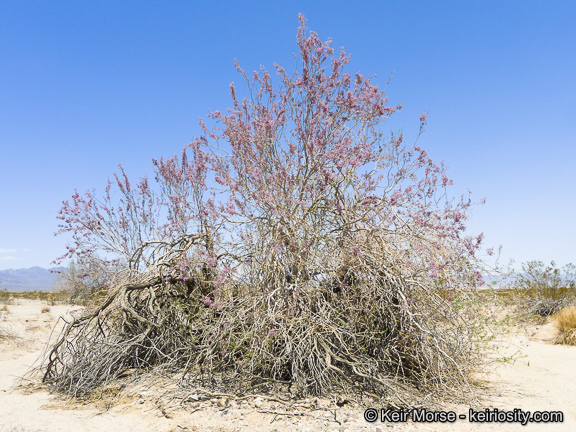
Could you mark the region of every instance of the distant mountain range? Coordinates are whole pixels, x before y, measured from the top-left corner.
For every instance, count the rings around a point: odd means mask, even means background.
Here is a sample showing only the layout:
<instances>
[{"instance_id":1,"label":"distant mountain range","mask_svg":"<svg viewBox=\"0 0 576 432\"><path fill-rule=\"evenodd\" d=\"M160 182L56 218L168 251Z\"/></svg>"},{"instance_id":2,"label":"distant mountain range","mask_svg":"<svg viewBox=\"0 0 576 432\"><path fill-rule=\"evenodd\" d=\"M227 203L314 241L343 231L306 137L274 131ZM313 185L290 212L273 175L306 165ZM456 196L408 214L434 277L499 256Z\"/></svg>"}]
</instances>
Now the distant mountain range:
<instances>
[{"instance_id":1,"label":"distant mountain range","mask_svg":"<svg viewBox=\"0 0 576 432\"><path fill-rule=\"evenodd\" d=\"M14 292L31 291L50 291L54 288L54 284L57 274L50 272L56 270L62 270L66 267L56 267L49 269L47 269L36 266L26 269L11 269L0 271L0 289Z\"/></svg>"},{"instance_id":2,"label":"distant mountain range","mask_svg":"<svg viewBox=\"0 0 576 432\"><path fill-rule=\"evenodd\" d=\"M6 290L14 292L33 291L52 291L54 287L54 281L58 275L52 271L65 270L67 267L56 267L47 269L36 266L26 269L11 269L0 271L0 290ZM512 278L501 280L498 278L487 275L484 275L485 282L489 286L493 281L497 281L497 286L509 286L514 279Z\"/></svg>"}]
</instances>

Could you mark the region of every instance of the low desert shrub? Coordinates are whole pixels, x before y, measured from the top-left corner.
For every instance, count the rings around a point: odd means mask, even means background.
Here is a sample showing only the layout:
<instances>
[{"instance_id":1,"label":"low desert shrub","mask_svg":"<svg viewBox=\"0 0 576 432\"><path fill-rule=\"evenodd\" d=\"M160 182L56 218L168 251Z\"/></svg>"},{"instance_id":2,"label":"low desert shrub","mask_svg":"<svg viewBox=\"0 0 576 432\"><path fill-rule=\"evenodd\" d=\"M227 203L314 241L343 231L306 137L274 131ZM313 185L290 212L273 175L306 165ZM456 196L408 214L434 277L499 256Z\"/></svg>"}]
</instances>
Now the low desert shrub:
<instances>
[{"instance_id":1,"label":"low desert shrub","mask_svg":"<svg viewBox=\"0 0 576 432\"><path fill-rule=\"evenodd\" d=\"M0 292L0 303L2 303L4 305L10 305L12 302L11 295L10 291L9 293L6 289L1 289Z\"/></svg>"},{"instance_id":2,"label":"low desert shrub","mask_svg":"<svg viewBox=\"0 0 576 432\"><path fill-rule=\"evenodd\" d=\"M533 261L522 264L522 272L516 275L513 285L515 289L515 293L519 309L524 315L532 315L540 317L547 317L572 304L576 304L576 267L570 264L558 269L553 261L547 267L542 261Z\"/></svg>"},{"instance_id":3,"label":"low desert shrub","mask_svg":"<svg viewBox=\"0 0 576 432\"><path fill-rule=\"evenodd\" d=\"M560 310L553 315L553 323L560 333L556 340L556 343L571 345L576 345L576 306L570 306Z\"/></svg>"},{"instance_id":4,"label":"low desert shrub","mask_svg":"<svg viewBox=\"0 0 576 432\"><path fill-rule=\"evenodd\" d=\"M112 284L112 280L115 274L119 273L123 270L123 266L118 262L108 262L99 258L95 255L78 262L72 261L66 269L59 272L55 285L56 287L53 294L54 298L63 299L67 302L78 305L87 306L102 300L106 295L108 287Z\"/></svg>"},{"instance_id":5,"label":"low desert shrub","mask_svg":"<svg viewBox=\"0 0 576 432\"><path fill-rule=\"evenodd\" d=\"M41 313L49 313L51 311L49 307L44 307L41 309Z\"/></svg>"}]
</instances>

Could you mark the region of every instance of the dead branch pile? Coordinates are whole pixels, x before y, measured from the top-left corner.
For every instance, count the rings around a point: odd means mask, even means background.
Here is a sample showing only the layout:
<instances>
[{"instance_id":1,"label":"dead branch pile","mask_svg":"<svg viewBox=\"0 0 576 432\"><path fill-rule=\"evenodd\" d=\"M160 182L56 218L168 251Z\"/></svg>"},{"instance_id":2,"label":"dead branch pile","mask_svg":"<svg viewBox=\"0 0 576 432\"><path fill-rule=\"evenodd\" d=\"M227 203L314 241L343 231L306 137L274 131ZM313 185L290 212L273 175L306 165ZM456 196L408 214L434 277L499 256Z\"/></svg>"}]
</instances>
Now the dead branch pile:
<instances>
[{"instance_id":1,"label":"dead branch pile","mask_svg":"<svg viewBox=\"0 0 576 432\"><path fill-rule=\"evenodd\" d=\"M47 353L42 369L44 380L59 391L81 397L131 371L164 371L181 373L180 384L186 388L202 387L237 393L289 391L293 397L345 393L353 397L387 398L402 406L414 406L431 394L455 395L468 387L467 377L477 358L471 343L473 329L463 315L455 310L449 300L415 278L406 278L399 261L372 253L368 256L325 258L323 266L316 258L308 263L322 271L310 272L305 265L293 266L291 272L276 271L285 256L265 254L245 269L243 274L218 289L214 288L214 275L201 266L187 268L184 274L176 265L201 236L186 236L171 245L161 245L165 252L147 272L129 276L133 279L119 284L101 305L69 323Z\"/></svg>"}]
</instances>

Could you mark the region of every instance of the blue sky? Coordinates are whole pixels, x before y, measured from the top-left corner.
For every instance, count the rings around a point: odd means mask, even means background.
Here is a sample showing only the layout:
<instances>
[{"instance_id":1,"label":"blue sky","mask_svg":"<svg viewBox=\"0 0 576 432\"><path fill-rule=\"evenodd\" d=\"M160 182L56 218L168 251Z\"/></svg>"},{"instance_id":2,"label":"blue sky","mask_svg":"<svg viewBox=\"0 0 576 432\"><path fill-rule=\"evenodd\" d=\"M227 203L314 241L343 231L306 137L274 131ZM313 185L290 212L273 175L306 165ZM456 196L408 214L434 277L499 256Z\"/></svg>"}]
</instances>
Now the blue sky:
<instances>
[{"instance_id":1,"label":"blue sky","mask_svg":"<svg viewBox=\"0 0 576 432\"><path fill-rule=\"evenodd\" d=\"M277 63L292 71L299 11L308 18L308 27L353 55L348 71L378 76L375 82L383 86L394 71L387 93L391 104L405 107L384 126L397 131L401 126L408 139L416 137L419 114L429 111L427 131L419 142L434 160L444 160L455 183L450 193L457 196L471 189L475 199L487 198L484 206L475 208L469 225L471 233L485 232L487 246L503 245L502 262L537 260L576 263L576 2L570 1L385 1L245 2L57 1L0 1L0 269L40 266L49 267L52 260L63 253L68 238L54 237L61 200L68 199L75 188L102 190L121 162L132 179L154 174L151 159L176 154L201 131L196 120L210 111L230 107L229 82L242 83L233 66L235 57L247 71Z\"/></svg>"}]
</instances>

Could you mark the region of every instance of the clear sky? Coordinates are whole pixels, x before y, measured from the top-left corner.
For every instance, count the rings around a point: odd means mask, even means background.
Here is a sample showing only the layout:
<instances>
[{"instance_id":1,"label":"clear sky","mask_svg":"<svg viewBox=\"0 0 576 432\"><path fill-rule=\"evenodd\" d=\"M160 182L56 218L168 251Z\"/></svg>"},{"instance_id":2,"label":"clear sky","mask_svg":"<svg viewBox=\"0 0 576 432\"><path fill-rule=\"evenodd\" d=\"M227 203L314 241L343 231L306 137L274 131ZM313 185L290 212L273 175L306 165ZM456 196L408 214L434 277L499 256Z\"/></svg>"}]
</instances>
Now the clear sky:
<instances>
[{"instance_id":1,"label":"clear sky","mask_svg":"<svg viewBox=\"0 0 576 432\"><path fill-rule=\"evenodd\" d=\"M230 107L229 82L242 83L233 64L235 57L247 71L277 63L293 71L298 12L305 14L309 28L353 55L348 71L378 76L375 82L383 86L394 71L387 93L391 104L404 103L404 109L390 120L389 129L402 128L409 139L417 135L419 114L429 111L427 131L419 143L435 161L444 160L455 183L451 193L458 196L471 188L474 199L486 198L486 205L474 209L469 232L485 232L487 246L503 245L503 260L515 259L517 269L524 260L554 260L561 265L576 261L576 5L574 1L313 1L300 2L258 1L230 2L196 1L0 1L0 269L45 266L64 252L67 237L54 237L61 200L68 199L75 188L102 190L121 162L133 180L145 175L153 177L151 158L176 154L201 131L196 120L210 111Z\"/></svg>"}]
</instances>

